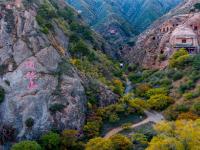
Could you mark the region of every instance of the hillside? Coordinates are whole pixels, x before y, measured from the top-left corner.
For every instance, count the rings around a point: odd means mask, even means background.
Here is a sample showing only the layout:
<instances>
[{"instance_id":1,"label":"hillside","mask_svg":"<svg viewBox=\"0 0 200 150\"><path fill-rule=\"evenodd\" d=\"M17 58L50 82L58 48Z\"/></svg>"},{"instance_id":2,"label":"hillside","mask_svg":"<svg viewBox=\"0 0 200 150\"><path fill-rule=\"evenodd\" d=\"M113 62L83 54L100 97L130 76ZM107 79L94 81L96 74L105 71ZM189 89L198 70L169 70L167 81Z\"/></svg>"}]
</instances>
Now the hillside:
<instances>
[{"instance_id":1,"label":"hillside","mask_svg":"<svg viewBox=\"0 0 200 150\"><path fill-rule=\"evenodd\" d=\"M145 67L156 68L165 68L168 64L168 60L176 49L177 50L178 46L180 48L184 47L184 44L188 45L187 44L188 41L185 42L187 43L181 43L185 41L179 41L178 38L183 40L187 37L192 39L194 45L190 47L197 47L197 50L194 50L194 53L198 52L199 32L199 16L200 14L198 9L194 10L194 6L199 0L191 0L183 3L173 10L161 18L157 21L146 31L139 36L136 41L136 45L131 49L129 53L127 53L127 58L131 61L135 63L136 62L141 64ZM191 53L193 52L188 49ZM196 46L195 44L196 41Z\"/></svg>"},{"instance_id":2,"label":"hillside","mask_svg":"<svg viewBox=\"0 0 200 150\"><path fill-rule=\"evenodd\" d=\"M158 18L166 13L171 9L175 7L181 0L164 0L166 1L160 0L122 0L124 1L118 0L113 1L109 0L98 1L90 0L67 0L67 2L77 10L83 18L90 26L104 37L110 43L118 48L122 46L127 43L132 46L135 36L143 31L154 21Z\"/></svg>"},{"instance_id":3,"label":"hillside","mask_svg":"<svg viewBox=\"0 0 200 150\"><path fill-rule=\"evenodd\" d=\"M186 0L154 23L146 31L139 35L135 44L126 54L124 64L117 59L112 59L114 46L90 28L82 19L80 12L77 12L63 0L2 0L0 4L0 115L0 150L173 150L198 150L200 146L200 51L199 43L200 37L200 0ZM123 5L123 2L134 2L132 1L115 1L105 1L107 6ZM94 5L103 1L86 1ZM85 0L81 1L84 6L88 6ZM130 3L125 6L130 8Z\"/></svg>"}]
</instances>

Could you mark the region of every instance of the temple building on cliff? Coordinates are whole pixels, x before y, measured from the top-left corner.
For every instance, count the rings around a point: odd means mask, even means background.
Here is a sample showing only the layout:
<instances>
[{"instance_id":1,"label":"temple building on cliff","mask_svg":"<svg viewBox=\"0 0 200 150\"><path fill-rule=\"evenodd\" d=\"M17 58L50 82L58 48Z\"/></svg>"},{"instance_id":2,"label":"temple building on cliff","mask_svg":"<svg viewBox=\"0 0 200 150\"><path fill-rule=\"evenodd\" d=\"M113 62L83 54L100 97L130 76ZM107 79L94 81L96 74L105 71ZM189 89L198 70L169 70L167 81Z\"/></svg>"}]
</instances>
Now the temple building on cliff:
<instances>
[{"instance_id":1,"label":"temple building on cliff","mask_svg":"<svg viewBox=\"0 0 200 150\"><path fill-rule=\"evenodd\" d=\"M170 40L170 44L176 49L185 48L188 52L192 54L195 53L199 53L199 49L198 36L194 31L193 29L186 26L180 25L182 26L179 26L172 32Z\"/></svg>"}]
</instances>

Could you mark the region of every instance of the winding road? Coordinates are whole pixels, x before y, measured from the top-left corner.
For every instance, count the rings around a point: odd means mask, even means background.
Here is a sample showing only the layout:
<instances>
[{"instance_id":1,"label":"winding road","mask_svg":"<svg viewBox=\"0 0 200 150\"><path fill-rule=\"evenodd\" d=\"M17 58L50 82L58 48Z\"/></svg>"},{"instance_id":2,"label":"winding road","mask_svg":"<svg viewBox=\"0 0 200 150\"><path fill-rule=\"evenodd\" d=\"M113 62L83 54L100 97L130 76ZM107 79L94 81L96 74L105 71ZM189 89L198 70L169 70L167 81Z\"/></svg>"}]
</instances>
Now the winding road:
<instances>
[{"instance_id":1,"label":"winding road","mask_svg":"<svg viewBox=\"0 0 200 150\"><path fill-rule=\"evenodd\" d=\"M160 113L155 111L149 111L145 110L144 112L147 117L147 118L140 122L133 124L132 124L130 128L132 129L140 126L150 122L157 123L163 120L164 120L164 116ZM107 133L106 134L104 137L105 138L109 138L118 133L124 130L122 126L115 128L111 130ZM132 89L131 83L128 79L127 81L126 87L125 92L125 93L129 93Z\"/></svg>"}]
</instances>

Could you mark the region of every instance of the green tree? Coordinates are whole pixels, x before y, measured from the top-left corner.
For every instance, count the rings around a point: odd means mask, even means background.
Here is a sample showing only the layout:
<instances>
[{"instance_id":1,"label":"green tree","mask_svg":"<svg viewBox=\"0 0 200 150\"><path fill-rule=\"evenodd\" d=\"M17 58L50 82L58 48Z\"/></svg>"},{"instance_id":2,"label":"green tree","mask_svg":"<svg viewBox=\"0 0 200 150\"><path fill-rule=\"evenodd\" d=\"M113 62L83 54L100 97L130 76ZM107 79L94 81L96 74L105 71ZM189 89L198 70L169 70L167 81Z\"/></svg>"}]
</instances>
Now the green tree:
<instances>
[{"instance_id":1,"label":"green tree","mask_svg":"<svg viewBox=\"0 0 200 150\"><path fill-rule=\"evenodd\" d=\"M76 149L77 145L78 137L78 131L76 130L64 130L61 135L61 142L63 149L65 149L63 148L69 149L71 150Z\"/></svg>"},{"instance_id":2,"label":"green tree","mask_svg":"<svg viewBox=\"0 0 200 150\"><path fill-rule=\"evenodd\" d=\"M34 141L22 141L18 143L13 145L11 149L12 150L42 150L41 146L36 142Z\"/></svg>"},{"instance_id":3,"label":"green tree","mask_svg":"<svg viewBox=\"0 0 200 150\"><path fill-rule=\"evenodd\" d=\"M41 137L40 140L42 147L48 150L58 150L60 145L61 139L59 135L59 134L51 132L50 132L46 134Z\"/></svg>"},{"instance_id":4,"label":"green tree","mask_svg":"<svg viewBox=\"0 0 200 150\"><path fill-rule=\"evenodd\" d=\"M84 133L85 134L87 138L93 138L99 136L101 124L99 121L91 121L87 122L87 123L84 127L83 129Z\"/></svg>"},{"instance_id":5,"label":"green tree","mask_svg":"<svg viewBox=\"0 0 200 150\"><path fill-rule=\"evenodd\" d=\"M150 107L156 110L162 110L164 109L174 102L174 101L171 97L161 94L157 94L159 95L155 95L151 96L149 100L147 101Z\"/></svg>"},{"instance_id":6,"label":"green tree","mask_svg":"<svg viewBox=\"0 0 200 150\"><path fill-rule=\"evenodd\" d=\"M148 144L148 140L146 136L143 134L139 133L135 133L131 136L131 141L132 139L133 143L138 144L147 145Z\"/></svg>"},{"instance_id":7,"label":"green tree","mask_svg":"<svg viewBox=\"0 0 200 150\"><path fill-rule=\"evenodd\" d=\"M98 138L91 139L86 145L86 146L85 150L115 150L114 147L114 146L111 140L110 139L106 139L98 137Z\"/></svg>"},{"instance_id":8,"label":"green tree","mask_svg":"<svg viewBox=\"0 0 200 150\"><path fill-rule=\"evenodd\" d=\"M133 149L133 145L130 139L120 134L119 134L112 136L110 139L112 142L114 146L114 149L117 150L129 150Z\"/></svg>"},{"instance_id":9,"label":"green tree","mask_svg":"<svg viewBox=\"0 0 200 150\"><path fill-rule=\"evenodd\" d=\"M89 56L90 52L90 51L86 44L81 40L79 41L73 46L71 51L73 55L78 57Z\"/></svg>"},{"instance_id":10,"label":"green tree","mask_svg":"<svg viewBox=\"0 0 200 150\"><path fill-rule=\"evenodd\" d=\"M189 61L190 56L188 52L187 53L186 49L182 48L183 49L180 49L173 54L169 61L169 66L172 67L179 67L183 66L186 62L188 59Z\"/></svg>"}]
</instances>

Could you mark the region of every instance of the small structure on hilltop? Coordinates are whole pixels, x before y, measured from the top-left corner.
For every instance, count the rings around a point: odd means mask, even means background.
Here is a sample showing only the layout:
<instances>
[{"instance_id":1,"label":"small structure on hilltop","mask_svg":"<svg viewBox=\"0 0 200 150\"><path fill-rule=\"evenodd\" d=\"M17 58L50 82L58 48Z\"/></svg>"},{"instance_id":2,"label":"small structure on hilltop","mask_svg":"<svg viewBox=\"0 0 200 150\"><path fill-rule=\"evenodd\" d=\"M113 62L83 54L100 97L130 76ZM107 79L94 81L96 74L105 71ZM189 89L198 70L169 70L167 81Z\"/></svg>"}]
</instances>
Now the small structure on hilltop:
<instances>
[{"instance_id":1,"label":"small structure on hilltop","mask_svg":"<svg viewBox=\"0 0 200 150\"><path fill-rule=\"evenodd\" d=\"M190 53L198 53L199 51L198 37L196 33L190 28L186 26L180 26L178 27L173 31L170 39L170 43L173 47L173 48L177 49L184 48Z\"/></svg>"}]
</instances>

